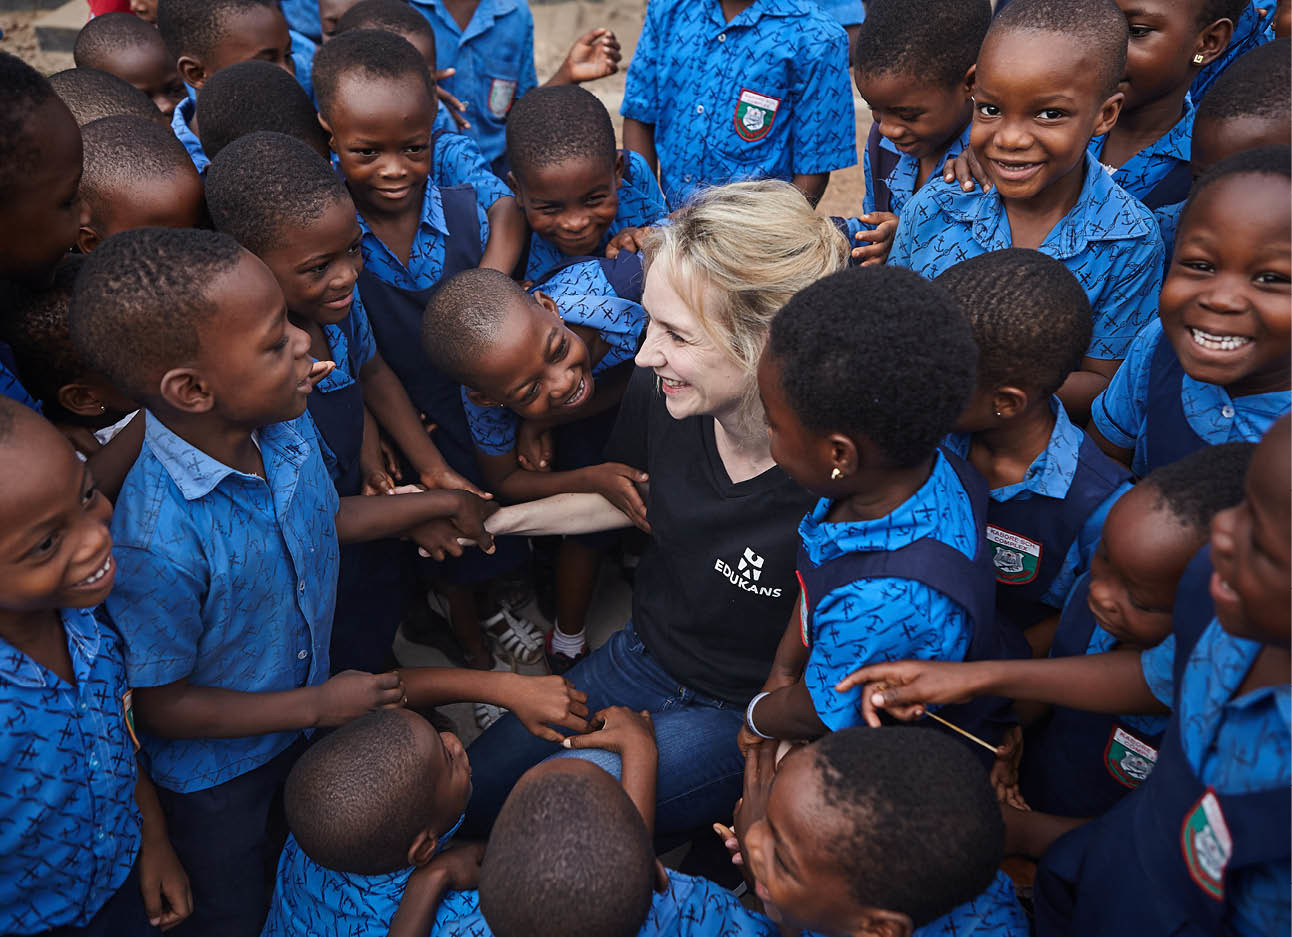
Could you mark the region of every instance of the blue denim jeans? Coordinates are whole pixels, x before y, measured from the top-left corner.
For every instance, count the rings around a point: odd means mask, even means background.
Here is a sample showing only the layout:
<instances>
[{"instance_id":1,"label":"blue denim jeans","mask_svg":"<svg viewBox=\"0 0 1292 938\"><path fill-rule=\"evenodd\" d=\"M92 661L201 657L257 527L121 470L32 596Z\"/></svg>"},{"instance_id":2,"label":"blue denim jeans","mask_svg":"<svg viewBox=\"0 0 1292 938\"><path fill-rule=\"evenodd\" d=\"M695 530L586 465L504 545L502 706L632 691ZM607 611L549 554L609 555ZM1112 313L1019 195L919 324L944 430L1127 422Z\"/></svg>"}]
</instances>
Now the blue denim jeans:
<instances>
[{"instance_id":1,"label":"blue denim jeans","mask_svg":"<svg viewBox=\"0 0 1292 938\"><path fill-rule=\"evenodd\" d=\"M735 742L744 717L743 707L678 684L646 650L630 623L567 673L567 679L587 694L590 713L615 704L651 712L659 751L656 828L659 835L683 832L726 817L741 794L744 762ZM528 768L553 755L587 758L618 776L619 756L602 750L568 751L531 735L510 713L491 727L469 747L474 790L468 809L467 828L479 835L488 830L515 782Z\"/></svg>"}]
</instances>

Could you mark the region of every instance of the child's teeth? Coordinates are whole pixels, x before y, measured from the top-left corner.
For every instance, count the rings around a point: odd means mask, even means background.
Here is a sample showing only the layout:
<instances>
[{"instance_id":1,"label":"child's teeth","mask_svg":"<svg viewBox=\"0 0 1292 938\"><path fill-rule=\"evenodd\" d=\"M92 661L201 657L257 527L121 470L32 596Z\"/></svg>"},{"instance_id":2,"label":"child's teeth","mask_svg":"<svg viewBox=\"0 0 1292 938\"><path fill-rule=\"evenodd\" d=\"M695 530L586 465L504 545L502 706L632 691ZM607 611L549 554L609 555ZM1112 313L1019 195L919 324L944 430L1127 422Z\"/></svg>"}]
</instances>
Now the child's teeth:
<instances>
[{"instance_id":1,"label":"child's teeth","mask_svg":"<svg viewBox=\"0 0 1292 938\"><path fill-rule=\"evenodd\" d=\"M1196 328L1190 328L1194 342L1205 349L1223 351L1234 350L1252 341L1250 337L1236 336L1223 336L1211 334Z\"/></svg>"},{"instance_id":2,"label":"child's teeth","mask_svg":"<svg viewBox=\"0 0 1292 938\"><path fill-rule=\"evenodd\" d=\"M82 585L91 585L101 579L109 569L112 561L110 556L101 568L91 575L82 581Z\"/></svg>"}]
</instances>

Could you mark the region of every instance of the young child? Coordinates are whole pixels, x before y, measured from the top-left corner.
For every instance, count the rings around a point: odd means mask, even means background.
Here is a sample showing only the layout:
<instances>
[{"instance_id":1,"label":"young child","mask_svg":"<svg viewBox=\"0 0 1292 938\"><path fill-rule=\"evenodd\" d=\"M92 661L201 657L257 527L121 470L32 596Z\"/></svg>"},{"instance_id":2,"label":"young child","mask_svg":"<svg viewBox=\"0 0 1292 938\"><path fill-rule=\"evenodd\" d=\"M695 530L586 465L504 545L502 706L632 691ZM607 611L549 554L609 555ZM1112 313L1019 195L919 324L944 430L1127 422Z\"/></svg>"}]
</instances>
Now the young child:
<instances>
[{"instance_id":1,"label":"young child","mask_svg":"<svg viewBox=\"0 0 1292 938\"><path fill-rule=\"evenodd\" d=\"M626 253L614 261L588 260L561 268L528 293L502 273L483 269L460 272L433 295L424 319L423 342L427 356L438 369L462 383L463 402L486 485L506 501L525 501L571 491L598 492L617 505L641 502L633 483L644 480L640 470L602 459L645 324L645 312L639 304L642 277L639 257ZM601 555L614 534L564 538L556 558L556 629L548 638L548 662L554 673L563 673L587 653L585 619L593 597ZM555 451L547 465L533 466L518 456L517 436L522 423L554 431Z\"/></svg>"},{"instance_id":2,"label":"young child","mask_svg":"<svg viewBox=\"0 0 1292 938\"><path fill-rule=\"evenodd\" d=\"M756 746L747 756L745 794L735 816L742 858L766 911L787 934L1028 936L1028 923L1009 878L997 869L1004 855L1005 835L995 797L984 773L962 747L939 733L909 727L854 728L837 731L786 756L777 768L771 752Z\"/></svg>"},{"instance_id":3,"label":"young child","mask_svg":"<svg viewBox=\"0 0 1292 938\"><path fill-rule=\"evenodd\" d=\"M45 420L11 399L0 397L0 518L0 677L4 714L0 740L6 807L0 834L0 926L8 933L143 934L180 923L192 908L187 879L167 839L165 822L153 786L136 764L130 693L119 636L95 617L93 610L112 589L115 571L108 523L113 509L71 447ZM141 868L150 874L141 884Z\"/></svg>"},{"instance_id":4,"label":"young child","mask_svg":"<svg viewBox=\"0 0 1292 938\"><path fill-rule=\"evenodd\" d=\"M1222 54L1204 67L1194 80L1190 93L1195 105L1200 103L1210 91L1213 85L1238 58L1278 37L1282 38L1290 35L1287 31L1279 32L1280 20L1286 25L1287 18L1292 15L1286 0L1260 4L1253 0L1249 0L1236 8L1242 9L1234 22L1232 34Z\"/></svg>"},{"instance_id":5,"label":"young child","mask_svg":"<svg viewBox=\"0 0 1292 938\"><path fill-rule=\"evenodd\" d=\"M951 4L929 0L873 0L853 49L853 78L874 117L862 158L866 189L861 218L849 221L850 232L862 246L854 249L854 258L878 264L886 259L899 216L908 200L931 179L937 179L948 156L967 150L972 110L972 69L991 20L991 5L985 0Z\"/></svg>"},{"instance_id":6,"label":"young child","mask_svg":"<svg viewBox=\"0 0 1292 938\"><path fill-rule=\"evenodd\" d=\"M1223 160L1247 150L1285 145L1292 136L1292 41L1284 38L1259 47L1237 61L1213 86L1195 112L1190 157L1191 175L1196 179ZM1174 250L1180 214L1186 202L1183 198L1176 202L1153 210L1166 247L1168 267Z\"/></svg>"},{"instance_id":7,"label":"young child","mask_svg":"<svg viewBox=\"0 0 1292 938\"><path fill-rule=\"evenodd\" d=\"M941 183L927 186L906 204L888 261L932 278L960 260L1010 246L1035 248L1061 261L1081 282L1094 312L1093 338L1081 369L1070 377L1059 395L1076 423L1083 423L1091 400L1106 384L1135 336L1154 311L1164 260L1160 236L1148 210L1117 186L1086 149L1091 137L1106 133L1117 119L1121 98L1117 85L1125 72L1128 36L1126 19L1111 0L1014 0L994 20L981 49L974 77L975 114L969 144L993 186L984 194Z\"/></svg>"},{"instance_id":8,"label":"young child","mask_svg":"<svg viewBox=\"0 0 1292 938\"><path fill-rule=\"evenodd\" d=\"M679 207L697 188L750 178L774 178L794 182L815 205L825 190L830 171L856 163L855 122L847 69L847 37L842 27L815 4L780 0L774 2L651 0L629 71L622 106L625 148L640 153L658 176L669 206Z\"/></svg>"},{"instance_id":9,"label":"young child","mask_svg":"<svg viewBox=\"0 0 1292 938\"><path fill-rule=\"evenodd\" d=\"M117 579L108 610L125 638L127 666L143 737L178 852L194 881L195 930L249 935L261 927L269 900L261 871L276 858L269 834L274 796L313 727L339 725L378 706L399 704L405 695L397 675L348 672L327 680L339 543L406 534L435 551L467 530L489 537L480 526L483 503L465 492L428 492L380 498L337 498L304 411L311 386L329 371L310 360L308 336L287 322L282 292L268 268L226 235L191 230L137 229L116 235L89 256L78 278L69 317L74 344L89 363L147 409L144 445L120 492L113 528Z\"/></svg>"},{"instance_id":10,"label":"young child","mask_svg":"<svg viewBox=\"0 0 1292 938\"><path fill-rule=\"evenodd\" d=\"M0 51L0 86L6 90L0 97L0 279L41 287L51 284L58 263L74 245L80 218L79 184L82 171L82 143L79 128L67 106L57 97L51 83L19 58ZM0 349L0 392L30 404L11 372L12 364Z\"/></svg>"},{"instance_id":11,"label":"young child","mask_svg":"<svg viewBox=\"0 0 1292 938\"><path fill-rule=\"evenodd\" d=\"M376 350L368 319L355 287L362 262L359 225L346 186L326 162L301 142L277 133L256 131L229 144L207 171L207 200L216 229L229 234L268 265L285 296L289 322L309 335L311 358L335 362L337 367L318 384L307 401L318 434L322 453L338 495L385 494L395 490L379 445L378 424L385 430L413 469L413 480L425 488L469 490L484 495L448 466L426 431L400 382ZM389 664L391 642L402 618L401 547L395 543L350 545L342 551L338 595L332 642L333 670L380 670Z\"/></svg>"},{"instance_id":12,"label":"young child","mask_svg":"<svg viewBox=\"0 0 1292 938\"><path fill-rule=\"evenodd\" d=\"M183 81L191 89L189 97L174 109L171 127L190 155L199 174L204 172L209 162L199 139L199 125L195 115L196 99L207 79L224 67L251 59L265 60L296 76L292 56L293 41L277 0L159 0L157 27Z\"/></svg>"},{"instance_id":13,"label":"young child","mask_svg":"<svg viewBox=\"0 0 1292 938\"><path fill-rule=\"evenodd\" d=\"M293 137L305 143L326 160L331 158L327 138L318 122L316 107L298 83L281 69L267 62L255 59L235 64L219 71L206 82L196 114L201 129L200 140L205 153L211 161L227 145L242 136L258 131L272 131Z\"/></svg>"},{"instance_id":14,"label":"young child","mask_svg":"<svg viewBox=\"0 0 1292 938\"><path fill-rule=\"evenodd\" d=\"M156 28L132 14L115 12L92 18L78 33L74 50L74 60L78 68L93 68L116 75L147 95L169 121L174 109L186 96L186 90L177 72L174 59L168 52Z\"/></svg>"},{"instance_id":15,"label":"young child","mask_svg":"<svg viewBox=\"0 0 1292 938\"><path fill-rule=\"evenodd\" d=\"M1109 812L1053 843L1039 867L1035 893L1038 934L1160 933L1165 932L1281 934L1292 928L1286 894L1289 875L1289 761L1289 662L1290 516L1292 421L1285 417L1276 422L1253 453L1242 503L1214 517L1209 552L1199 553L1182 579L1170 637L1145 652L1128 649L1052 660L972 663L900 662L865 667L840 684L841 689L867 685L863 697L868 723L877 724L876 706L905 719L931 705L983 693L996 693L1107 713L1160 712L1169 706L1173 713L1151 776ZM1030 851L1039 856L1060 831L1050 830Z\"/></svg>"},{"instance_id":16,"label":"young child","mask_svg":"<svg viewBox=\"0 0 1292 938\"><path fill-rule=\"evenodd\" d=\"M1173 261L1161 294L1158 319L1149 323L1131 346L1124 363L1092 408L1091 435L1105 451L1141 475L1203 446L1226 441L1255 441L1292 405L1289 337L1292 331L1287 299L1292 243L1292 214L1288 202L1292 160L1288 146L1246 152L1221 162L1196 184L1182 216Z\"/></svg>"},{"instance_id":17,"label":"young child","mask_svg":"<svg viewBox=\"0 0 1292 938\"><path fill-rule=\"evenodd\" d=\"M79 127L103 117L126 114L154 121L166 126L169 122L147 95L117 76L96 69L71 68L50 76L49 81L55 92L71 111Z\"/></svg>"},{"instance_id":18,"label":"young child","mask_svg":"<svg viewBox=\"0 0 1292 938\"><path fill-rule=\"evenodd\" d=\"M574 86L536 88L515 104L506 124L508 179L531 230L522 279L537 280L567 257L604 256L609 239L624 229L652 226L668 214L653 172L639 153L616 151L613 125L603 104L593 94Z\"/></svg>"},{"instance_id":19,"label":"young child","mask_svg":"<svg viewBox=\"0 0 1292 938\"><path fill-rule=\"evenodd\" d=\"M978 350L977 388L945 444L979 471L990 489L986 534L994 559L997 621L1014 640L1024 633L1035 652L1043 655L1054 627L1037 627L1058 613L1076 577L1089 566L1089 553L1109 506L1127 483L1129 472L1102 452L1081 428L1075 426L1054 394L1080 363L1091 338L1090 305L1079 283L1060 262L1033 250L1010 248L960 262L935 279L955 299L968 318Z\"/></svg>"},{"instance_id":20,"label":"young child","mask_svg":"<svg viewBox=\"0 0 1292 938\"><path fill-rule=\"evenodd\" d=\"M813 738L858 722L854 696L836 694L834 684L858 662L912 656L951 660L1003 655L994 623L991 554L981 534L986 524L986 486L960 458L937 447L967 403L974 384L977 353L967 320L945 290L905 271L873 266L834 274L797 293L774 318L758 374L773 458L784 471L822 500L799 525L799 607L780 642L767 684L748 704L743 740ZM1001 732L986 712L950 718L967 731L990 738Z\"/></svg>"},{"instance_id":21,"label":"young child","mask_svg":"<svg viewBox=\"0 0 1292 938\"><path fill-rule=\"evenodd\" d=\"M1119 499L1108 514L1091 569L1079 579L1069 595L1051 651L1053 657L1095 654L1117 647L1144 649L1156 646L1170 634L1172 608L1186 567L1208 540L1212 518L1220 511L1240 502L1253 444L1235 443L1208 447L1153 472ZM1021 792L1031 810L1069 817L1097 817L1113 807L1129 791L1138 787L1152 770L1167 721L1163 715L1124 714L1113 717L1056 706L1041 724L1027 729L1020 768Z\"/></svg>"},{"instance_id":22,"label":"young child","mask_svg":"<svg viewBox=\"0 0 1292 938\"><path fill-rule=\"evenodd\" d=\"M123 115L99 119L83 126L84 170L81 183L83 210L76 246L84 254L91 253L100 243L120 231L145 227L191 228L199 226L205 218L203 182L181 145L167 128L141 118Z\"/></svg>"}]
</instances>

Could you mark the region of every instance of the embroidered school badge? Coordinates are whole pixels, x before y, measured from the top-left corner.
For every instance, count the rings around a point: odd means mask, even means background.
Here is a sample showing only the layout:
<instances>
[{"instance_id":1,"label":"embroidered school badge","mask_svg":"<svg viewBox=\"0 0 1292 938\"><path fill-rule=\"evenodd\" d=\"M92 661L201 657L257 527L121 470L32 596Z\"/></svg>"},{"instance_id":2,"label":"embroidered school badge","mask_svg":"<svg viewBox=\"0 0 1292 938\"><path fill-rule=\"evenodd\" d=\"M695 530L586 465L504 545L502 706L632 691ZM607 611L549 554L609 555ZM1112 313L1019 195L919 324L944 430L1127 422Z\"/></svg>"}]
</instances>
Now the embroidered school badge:
<instances>
[{"instance_id":1,"label":"embroidered school badge","mask_svg":"<svg viewBox=\"0 0 1292 938\"><path fill-rule=\"evenodd\" d=\"M1233 841L1227 827L1219 801L1213 789L1209 787L1185 818L1181 832L1181 846L1190 876L1207 895L1219 901L1224 900L1224 876L1227 865L1233 854Z\"/></svg>"},{"instance_id":2,"label":"embroidered school badge","mask_svg":"<svg viewBox=\"0 0 1292 938\"><path fill-rule=\"evenodd\" d=\"M1137 788L1150 774L1155 764L1158 753L1155 749L1116 725L1110 735L1104 754L1105 766L1109 773L1120 783L1130 789Z\"/></svg>"},{"instance_id":3,"label":"embroidered school badge","mask_svg":"<svg viewBox=\"0 0 1292 938\"><path fill-rule=\"evenodd\" d=\"M142 747L136 733L135 723L133 709L133 690L127 690L121 697L124 718L127 731L136 752Z\"/></svg>"},{"instance_id":4,"label":"embroidered school badge","mask_svg":"<svg viewBox=\"0 0 1292 938\"><path fill-rule=\"evenodd\" d=\"M752 142L762 139L770 132L780 103L780 99L759 94L747 89L742 89L738 101L734 117L735 130L742 139Z\"/></svg>"},{"instance_id":5,"label":"embroidered school badge","mask_svg":"<svg viewBox=\"0 0 1292 938\"><path fill-rule=\"evenodd\" d=\"M800 629L802 642L805 647L810 647L810 640L808 634L808 616L807 591L801 573L796 570L795 574L800 586L799 604Z\"/></svg>"},{"instance_id":6,"label":"embroidered school badge","mask_svg":"<svg viewBox=\"0 0 1292 938\"><path fill-rule=\"evenodd\" d=\"M998 582L1013 585L1020 585L1032 582L1037 577L1042 551L1042 545L1023 536L989 524L986 528L986 537L993 549L993 562Z\"/></svg>"},{"instance_id":7,"label":"embroidered school badge","mask_svg":"<svg viewBox=\"0 0 1292 938\"><path fill-rule=\"evenodd\" d=\"M514 100L516 90L518 85L517 81L493 78L490 84L488 96L488 108L491 115L496 118L501 119L506 116Z\"/></svg>"}]
</instances>

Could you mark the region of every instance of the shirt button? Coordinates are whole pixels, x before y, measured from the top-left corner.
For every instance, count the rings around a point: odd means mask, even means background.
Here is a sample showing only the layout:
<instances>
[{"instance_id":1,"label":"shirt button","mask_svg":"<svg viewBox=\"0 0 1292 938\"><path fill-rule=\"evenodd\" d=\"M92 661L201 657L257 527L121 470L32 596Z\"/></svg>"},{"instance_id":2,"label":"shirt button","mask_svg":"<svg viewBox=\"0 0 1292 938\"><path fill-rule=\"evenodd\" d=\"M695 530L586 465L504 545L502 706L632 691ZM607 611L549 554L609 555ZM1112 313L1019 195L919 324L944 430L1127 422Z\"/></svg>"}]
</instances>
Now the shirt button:
<instances>
[{"instance_id":1,"label":"shirt button","mask_svg":"<svg viewBox=\"0 0 1292 938\"><path fill-rule=\"evenodd\" d=\"M305 590L305 584L303 580L299 584L299 592L303 593Z\"/></svg>"},{"instance_id":2,"label":"shirt button","mask_svg":"<svg viewBox=\"0 0 1292 938\"><path fill-rule=\"evenodd\" d=\"M684 174L683 178L685 182L689 183L692 182L692 175L688 174Z\"/></svg>"},{"instance_id":3,"label":"shirt button","mask_svg":"<svg viewBox=\"0 0 1292 938\"><path fill-rule=\"evenodd\" d=\"M726 38L727 38L725 33L721 33L723 34L719 34L718 39L719 42L725 42Z\"/></svg>"},{"instance_id":4,"label":"shirt button","mask_svg":"<svg viewBox=\"0 0 1292 938\"><path fill-rule=\"evenodd\" d=\"M309 654L307 650L300 650L297 656L299 660L303 660L307 659Z\"/></svg>"},{"instance_id":5,"label":"shirt button","mask_svg":"<svg viewBox=\"0 0 1292 938\"><path fill-rule=\"evenodd\" d=\"M99 761L97 757L92 755L88 760L88 764L91 769L96 769L99 765Z\"/></svg>"},{"instance_id":6,"label":"shirt button","mask_svg":"<svg viewBox=\"0 0 1292 938\"><path fill-rule=\"evenodd\" d=\"M99 827L96 832L95 837L97 841L103 841L106 837L106 833L102 827Z\"/></svg>"},{"instance_id":7,"label":"shirt button","mask_svg":"<svg viewBox=\"0 0 1292 938\"><path fill-rule=\"evenodd\" d=\"M1229 419L1233 418L1235 414L1235 408L1231 405L1227 404L1221 407L1221 413L1224 418Z\"/></svg>"},{"instance_id":8,"label":"shirt button","mask_svg":"<svg viewBox=\"0 0 1292 938\"><path fill-rule=\"evenodd\" d=\"M696 105L696 114L704 114L704 109L703 105Z\"/></svg>"},{"instance_id":9,"label":"shirt button","mask_svg":"<svg viewBox=\"0 0 1292 938\"><path fill-rule=\"evenodd\" d=\"M81 713L87 712L88 708L88 702L82 701L79 705L79 709Z\"/></svg>"}]
</instances>

